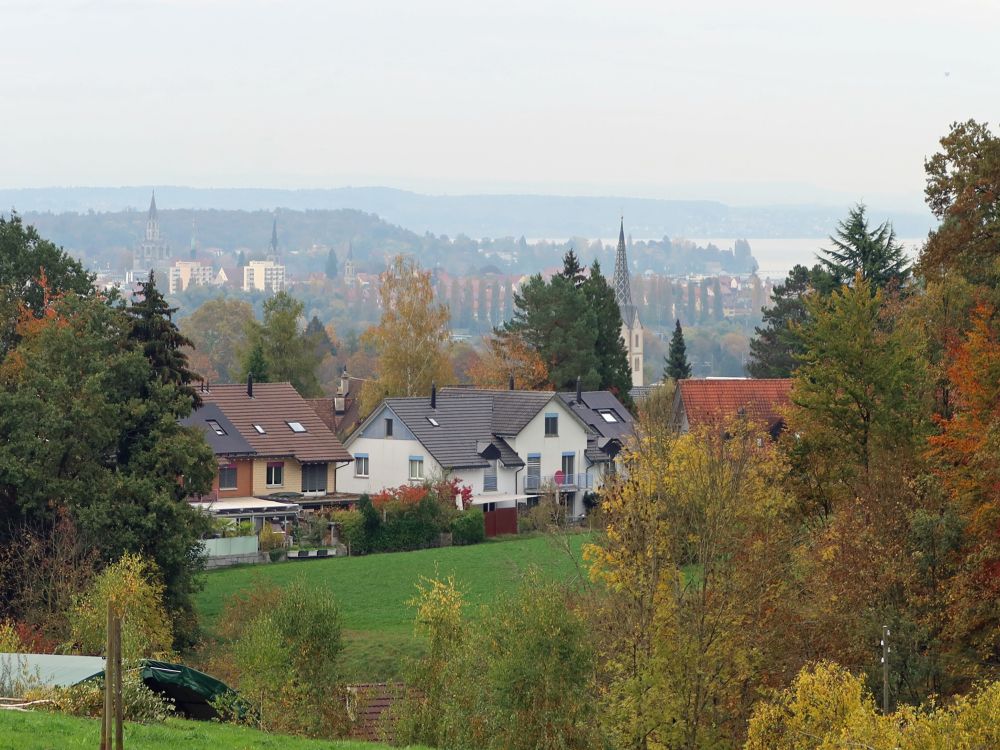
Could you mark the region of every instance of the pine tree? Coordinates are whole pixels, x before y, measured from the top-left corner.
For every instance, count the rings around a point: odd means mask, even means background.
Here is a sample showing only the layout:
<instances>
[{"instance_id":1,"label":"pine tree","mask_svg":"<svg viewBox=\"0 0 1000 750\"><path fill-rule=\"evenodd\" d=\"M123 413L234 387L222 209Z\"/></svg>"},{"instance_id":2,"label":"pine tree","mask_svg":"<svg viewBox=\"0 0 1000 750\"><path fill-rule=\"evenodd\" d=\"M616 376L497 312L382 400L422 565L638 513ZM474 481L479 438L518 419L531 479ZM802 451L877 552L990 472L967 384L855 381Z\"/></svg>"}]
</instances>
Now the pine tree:
<instances>
[{"instance_id":1,"label":"pine tree","mask_svg":"<svg viewBox=\"0 0 1000 750\"><path fill-rule=\"evenodd\" d=\"M596 332L595 351L600 382L599 389L612 391L627 408L632 409L633 405L629 394L632 384L628 355L621 336L622 322L621 316L614 292L601 272L599 262L595 259L590 269L590 275L580 288L590 310L595 313Z\"/></svg>"},{"instance_id":2,"label":"pine tree","mask_svg":"<svg viewBox=\"0 0 1000 750\"><path fill-rule=\"evenodd\" d=\"M583 268L580 264L574 251L571 247L564 256L563 261L564 265L560 275L564 278L572 282L576 288L580 288L586 280Z\"/></svg>"},{"instance_id":3,"label":"pine tree","mask_svg":"<svg viewBox=\"0 0 1000 750\"><path fill-rule=\"evenodd\" d=\"M335 279L338 274L338 260L334 249L332 247L328 253L325 268L325 274L328 279Z\"/></svg>"},{"instance_id":4,"label":"pine tree","mask_svg":"<svg viewBox=\"0 0 1000 750\"><path fill-rule=\"evenodd\" d=\"M259 339L251 348L244 359L243 368L246 375L252 376L254 381L260 383L269 382L269 376L266 359L264 353L263 343Z\"/></svg>"},{"instance_id":5,"label":"pine tree","mask_svg":"<svg viewBox=\"0 0 1000 750\"><path fill-rule=\"evenodd\" d=\"M681 325L678 318L670 344L667 357L665 359L664 380L669 379L676 380L691 378L691 368L686 356L686 348Z\"/></svg>"},{"instance_id":6,"label":"pine tree","mask_svg":"<svg viewBox=\"0 0 1000 750\"><path fill-rule=\"evenodd\" d=\"M823 249L819 258L825 269L841 283L851 283L857 273L868 282L873 293L893 282L900 283L906 280L910 272L903 246L897 241L891 223L887 221L869 231L865 205L860 203L850 209L847 219L840 222L834 236L829 237L834 249Z\"/></svg>"},{"instance_id":7,"label":"pine tree","mask_svg":"<svg viewBox=\"0 0 1000 750\"><path fill-rule=\"evenodd\" d=\"M182 334L171 318L178 309L169 307L155 283L154 274L151 270L147 281L139 283L140 290L127 311L131 320L130 340L138 342L151 365L153 374L162 382L177 385L181 391L191 398L195 408L202 403L193 384L200 377L188 368L188 358L182 347L193 347L192 341Z\"/></svg>"}]
</instances>

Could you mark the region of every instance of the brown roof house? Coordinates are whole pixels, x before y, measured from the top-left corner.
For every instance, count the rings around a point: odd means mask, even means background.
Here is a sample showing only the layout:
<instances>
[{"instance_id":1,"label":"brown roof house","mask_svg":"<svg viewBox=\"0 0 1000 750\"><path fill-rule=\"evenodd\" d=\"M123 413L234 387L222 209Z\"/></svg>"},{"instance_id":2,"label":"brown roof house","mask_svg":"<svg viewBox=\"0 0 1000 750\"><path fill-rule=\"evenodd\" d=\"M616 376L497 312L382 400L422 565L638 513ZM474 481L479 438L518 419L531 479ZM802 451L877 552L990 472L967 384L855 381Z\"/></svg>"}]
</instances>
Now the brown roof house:
<instances>
[{"instance_id":1,"label":"brown roof house","mask_svg":"<svg viewBox=\"0 0 1000 750\"><path fill-rule=\"evenodd\" d=\"M678 381L674 396L671 426L682 434L704 426L723 427L727 421L742 417L765 428L775 440L785 426L783 412L790 403L791 379L760 379L708 378L704 379L687 379Z\"/></svg>"},{"instance_id":2,"label":"brown roof house","mask_svg":"<svg viewBox=\"0 0 1000 750\"><path fill-rule=\"evenodd\" d=\"M335 397L330 398L308 399L307 402L327 426L332 431L343 441L363 420L360 413L361 391L364 380L350 377L345 366L339 380Z\"/></svg>"},{"instance_id":3,"label":"brown roof house","mask_svg":"<svg viewBox=\"0 0 1000 750\"><path fill-rule=\"evenodd\" d=\"M302 495L304 500L332 495L336 490L336 468L353 460L340 441L290 383L254 383L251 377L246 384L212 385L199 392L204 404L184 422L203 429L219 460L219 470L213 487L214 499L221 501L237 498Z\"/></svg>"}]
</instances>

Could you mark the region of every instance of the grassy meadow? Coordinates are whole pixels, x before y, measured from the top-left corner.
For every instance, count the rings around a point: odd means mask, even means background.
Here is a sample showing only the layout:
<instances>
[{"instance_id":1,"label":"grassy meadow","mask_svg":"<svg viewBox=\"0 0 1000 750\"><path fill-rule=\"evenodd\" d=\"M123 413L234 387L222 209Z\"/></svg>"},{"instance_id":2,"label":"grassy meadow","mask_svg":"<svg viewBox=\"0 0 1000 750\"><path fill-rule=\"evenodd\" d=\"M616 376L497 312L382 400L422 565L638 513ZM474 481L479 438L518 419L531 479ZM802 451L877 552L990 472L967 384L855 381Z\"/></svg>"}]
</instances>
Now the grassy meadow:
<instances>
[{"instance_id":1,"label":"grassy meadow","mask_svg":"<svg viewBox=\"0 0 1000 750\"><path fill-rule=\"evenodd\" d=\"M349 681L379 681L398 677L404 659L420 654L423 645L413 634L414 611L406 602L414 597L420 577L453 576L466 597L469 617L476 617L480 606L494 600L498 594L515 589L523 571L533 565L555 578L569 581L586 572L580 565L582 548L592 537L585 533L559 537L513 537L477 545L332 559L299 561L230 568L206 573L205 586L196 599L202 626L210 636L229 596L262 583L286 583L299 578L332 591L340 608L345 641L344 676Z\"/></svg>"}]
</instances>

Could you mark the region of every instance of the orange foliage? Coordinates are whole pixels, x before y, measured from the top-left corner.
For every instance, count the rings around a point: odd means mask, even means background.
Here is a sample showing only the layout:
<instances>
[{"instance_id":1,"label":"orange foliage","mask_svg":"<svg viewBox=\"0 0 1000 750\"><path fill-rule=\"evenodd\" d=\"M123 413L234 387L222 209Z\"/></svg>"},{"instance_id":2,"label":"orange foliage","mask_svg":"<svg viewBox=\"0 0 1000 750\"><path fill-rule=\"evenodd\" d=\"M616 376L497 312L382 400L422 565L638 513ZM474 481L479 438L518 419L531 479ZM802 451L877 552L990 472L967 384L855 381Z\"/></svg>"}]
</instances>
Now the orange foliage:
<instances>
[{"instance_id":1,"label":"orange foliage","mask_svg":"<svg viewBox=\"0 0 1000 750\"><path fill-rule=\"evenodd\" d=\"M515 388L526 390L542 390L550 388L548 369L540 356L519 334L505 333L501 335L493 335L485 339L485 347L481 356L469 369L469 375L476 386L487 388L508 388L510 379L513 375Z\"/></svg>"}]
</instances>

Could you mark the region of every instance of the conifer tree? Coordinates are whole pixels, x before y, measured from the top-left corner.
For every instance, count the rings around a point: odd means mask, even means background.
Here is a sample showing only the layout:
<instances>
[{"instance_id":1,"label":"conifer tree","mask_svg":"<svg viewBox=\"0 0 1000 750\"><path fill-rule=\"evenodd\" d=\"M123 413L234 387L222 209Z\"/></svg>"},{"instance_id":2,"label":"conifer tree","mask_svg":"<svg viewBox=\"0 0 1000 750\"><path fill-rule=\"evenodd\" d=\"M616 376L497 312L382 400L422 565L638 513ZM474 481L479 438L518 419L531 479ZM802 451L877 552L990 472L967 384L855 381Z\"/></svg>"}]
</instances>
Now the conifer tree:
<instances>
[{"instance_id":1,"label":"conifer tree","mask_svg":"<svg viewBox=\"0 0 1000 750\"><path fill-rule=\"evenodd\" d=\"M584 283L586 279L583 267L580 265L579 260L571 247L564 256L563 261L564 265L560 275L564 278L572 282L576 288L580 288Z\"/></svg>"},{"instance_id":2,"label":"conifer tree","mask_svg":"<svg viewBox=\"0 0 1000 750\"><path fill-rule=\"evenodd\" d=\"M829 238L834 248L823 249L819 260L827 271L841 283L851 283L857 273L868 283L873 293L893 282L901 283L906 280L910 272L903 246L897 241L892 225L888 220L870 231L864 204L859 203L850 209L847 219L840 222L834 235Z\"/></svg>"},{"instance_id":3,"label":"conifer tree","mask_svg":"<svg viewBox=\"0 0 1000 750\"><path fill-rule=\"evenodd\" d=\"M243 369L246 376L252 376L254 382L262 383L269 382L269 376L266 359L264 353L263 343L258 339L249 350L244 360Z\"/></svg>"},{"instance_id":4,"label":"conifer tree","mask_svg":"<svg viewBox=\"0 0 1000 750\"><path fill-rule=\"evenodd\" d=\"M338 260L334 249L332 247L329 251L325 267L325 274L328 279L333 279L337 277L338 273Z\"/></svg>"},{"instance_id":5,"label":"conifer tree","mask_svg":"<svg viewBox=\"0 0 1000 750\"><path fill-rule=\"evenodd\" d=\"M200 377L188 368L188 358L182 347L193 347L192 343L178 328L171 319L177 308L169 307L155 283L154 272L150 271L147 281L139 283L140 290L127 311L131 320L130 340L137 342L151 365L153 373L161 382L178 385L180 390L191 398L193 406L197 408L201 402L193 383Z\"/></svg>"},{"instance_id":6,"label":"conifer tree","mask_svg":"<svg viewBox=\"0 0 1000 750\"><path fill-rule=\"evenodd\" d=\"M599 262L595 259L590 269L590 275L580 288L590 310L595 313L596 334L595 351L600 382L600 388L612 391L626 407L631 409L633 405L629 393L632 383L628 357L621 334L622 320L614 292L601 272Z\"/></svg>"},{"instance_id":7,"label":"conifer tree","mask_svg":"<svg viewBox=\"0 0 1000 750\"><path fill-rule=\"evenodd\" d=\"M670 344L667 357L665 359L664 380L668 379L677 380L691 378L691 368L686 356L686 348L681 325L678 318Z\"/></svg>"}]
</instances>

